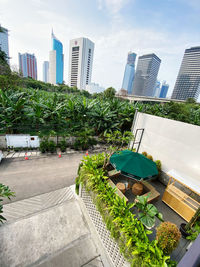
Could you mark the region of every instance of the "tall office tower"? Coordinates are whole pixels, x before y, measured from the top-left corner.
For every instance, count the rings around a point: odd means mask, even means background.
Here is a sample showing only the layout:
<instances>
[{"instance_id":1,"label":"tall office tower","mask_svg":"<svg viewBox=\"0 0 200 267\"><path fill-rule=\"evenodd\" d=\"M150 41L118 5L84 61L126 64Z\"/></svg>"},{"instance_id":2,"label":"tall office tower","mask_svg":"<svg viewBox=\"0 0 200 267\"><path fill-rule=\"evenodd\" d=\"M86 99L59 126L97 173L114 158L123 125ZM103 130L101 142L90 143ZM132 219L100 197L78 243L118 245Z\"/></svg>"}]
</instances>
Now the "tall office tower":
<instances>
[{"instance_id":1,"label":"tall office tower","mask_svg":"<svg viewBox=\"0 0 200 267\"><path fill-rule=\"evenodd\" d=\"M9 64L9 53L8 38L8 30L5 28L1 27L2 32L0 32L0 49L6 53L8 59L7 60Z\"/></svg>"},{"instance_id":2,"label":"tall office tower","mask_svg":"<svg viewBox=\"0 0 200 267\"><path fill-rule=\"evenodd\" d=\"M26 53L22 54L19 53L18 55L19 57L19 69L23 76L24 77L30 77L37 80L37 63L35 55L33 54Z\"/></svg>"},{"instance_id":3,"label":"tall office tower","mask_svg":"<svg viewBox=\"0 0 200 267\"><path fill-rule=\"evenodd\" d=\"M49 62L48 61L44 61L43 64L43 81L47 83L48 81L49 83Z\"/></svg>"},{"instance_id":4,"label":"tall office tower","mask_svg":"<svg viewBox=\"0 0 200 267\"><path fill-rule=\"evenodd\" d=\"M159 97L162 98L166 98L167 93L169 88L169 85L165 83L167 82L165 81L163 81L160 93Z\"/></svg>"},{"instance_id":5,"label":"tall office tower","mask_svg":"<svg viewBox=\"0 0 200 267\"><path fill-rule=\"evenodd\" d=\"M64 62L63 47L62 43L57 39L52 30L51 40L52 38L52 50L50 51L49 58L49 82L52 84L62 84L63 82L63 70Z\"/></svg>"},{"instance_id":6,"label":"tall office tower","mask_svg":"<svg viewBox=\"0 0 200 267\"><path fill-rule=\"evenodd\" d=\"M160 81L157 80L155 85L154 90L153 96L158 98L160 94L161 89L161 85Z\"/></svg>"},{"instance_id":7,"label":"tall office tower","mask_svg":"<svg viewBox=\"0 0 200 267\"><path fill-rule=\"evenodd\" d=\"M193 47L185 50L184 56L181 65L177 78L173 92L171 98L174 99L186 100L188 98L193 98L197 99L199 95L200 91L200 46L198 47Z\"/></svg>"},{"instance_id":8,"label":"tall office tower","mask_svg":"<svg viewBox=\"0 0 200 267\"><path fill-rule=\"evenodd\" d=\"M131 52L128 53L127 63L125 69L123 81L122 85L122 89L123 89L127 90L128 94L132 94L133 84L135 73L135 64L136 54Z\"/></svg>"},{"instance_id":9,"label":"tall office tower","mask_svg":"<svg viewBox=\"0 0 200 267\"><path fill-rule=\"evenodd\" d=\"M155 54L148 54L146 55L140 56L138 60L136 72L133 84L133 95L146 96L153 96L158 73L161 61Z\"/></svg>"},{"instance_id":10,"label":"tall office tower","mask_svg":"<svg viewBox=\"0 0 200 267\"><path fill-rule=\"evenodd\" d=\"M79 89L86 89L86 85L90 84L91 80L92 69L93 59L94 47L94 43L87 38L80 38L74 39L70 41L69 65L69 84L71 87L75 86Z\"/></svg>"}]
</instances>

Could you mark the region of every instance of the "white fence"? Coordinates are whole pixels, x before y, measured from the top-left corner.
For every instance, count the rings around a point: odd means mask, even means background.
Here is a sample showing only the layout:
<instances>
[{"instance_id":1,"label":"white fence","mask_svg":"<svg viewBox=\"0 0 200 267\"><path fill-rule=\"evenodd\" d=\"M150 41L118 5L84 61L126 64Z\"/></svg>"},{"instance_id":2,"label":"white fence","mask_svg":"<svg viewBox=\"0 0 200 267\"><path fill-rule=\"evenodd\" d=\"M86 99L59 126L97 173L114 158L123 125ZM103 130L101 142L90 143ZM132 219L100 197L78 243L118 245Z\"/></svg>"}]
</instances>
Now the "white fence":
<instances>
[{"instance_id":1,"label":"white fence","mask_svg":"<svg viewBox=\"0 0 200 267\"><path fill-rule=\"evenodd\" d=\"M36 148L39 147L39 138L38 136L22 135L18 134L16 135L6 135L7 147L9 146L12 147L32 147Z\"/></svg>"},{"instance_id":2,"label":"white fence","mask_svg":"<svg viewBox=\"0 0 200 267\"><path fill-rule=\"evenodd\" d=\"M179 173L191 178L199 182L200 182L200 126L197 126L177 121L141 113L138 113L135 122L133 129L133 133L135 134L137 129L141 129L144 128L144 131L139 151L140 152L146 151L148 153L152 155L155 160L158 159L162 161L162 168L165 173L173 169Z\"/></svg>"}]
</instances>

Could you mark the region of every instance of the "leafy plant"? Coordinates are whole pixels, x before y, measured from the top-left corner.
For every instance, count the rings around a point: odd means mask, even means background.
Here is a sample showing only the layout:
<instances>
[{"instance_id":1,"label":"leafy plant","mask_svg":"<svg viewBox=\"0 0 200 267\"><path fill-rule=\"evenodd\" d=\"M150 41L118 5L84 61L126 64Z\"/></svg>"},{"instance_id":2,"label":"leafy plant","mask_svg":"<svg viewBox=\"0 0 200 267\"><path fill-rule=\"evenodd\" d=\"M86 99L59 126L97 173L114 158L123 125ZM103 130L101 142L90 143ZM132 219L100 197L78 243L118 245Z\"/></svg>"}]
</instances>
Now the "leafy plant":
<instances>
[{"instance_id":1,"label":"leafy plant","mask_svg":"<svg viewBox=\"0 0 200 267\"><path fill-rule=\"evenodd\" d=\"M196 221L191 229L186 232L190 234L190 235L186 237L188 239L194 241L200 233L200 221Z\"/></svg>"},{"instance_id":2,"label":"leafy plant","mask_svg":"<svg viewBox=\"0 0 200 267\"><path fill-rule=\"evenodd\" d=\"M158 244L165 254L166 255L170 255L171 253L177 246L181 237L181 234L177 226L174 224L170 222L162 222L157 229L156 238L158 240Z\"/></svg>"},{"instance_id":3,"label":"leafy plant","mask_svg":"<svg viewBox=\"0 0 200 267\"><path fill-rule=\"evenodd\" d=\"M58 144L58 146L61 150L61 152L65 152L68 145L66 141L65 140L61 140Z\"/></svg>"},{"instance_id":4,"label":"leafy plant","mask_svg":"<svg viewBox=\"0 0 200 267\"><path fill-rule=\"evenodd\" d=\"M148 197L150 196L137 196L136 199L139 202L136 202L136 206L140 212L139 214L139 218L140 220L146 227L151 228L153 227L155 223L155 220L156 216L159 220L163 221L163 217L161 213L159 213L156 207L152 204L148 204Z\"/></svg>"},{"instance_id":5,"label":"leafy plant","mask_svg":"<svg viewBox=\"0 0 200 267\"><path fill-rule=\"evenodd\" d=\"M162 165L160 160L156 160L155 162L159 173L161 172L162 166Z\"/></svg>"},{"instance_id":6,"label":"leafy plant","mask_svg":"<svg viewBox=\"0 0 200 267\"><path fill-rule=\"evenodd\" d=\"M44 153L48 151L48 141L49 140L45 139L44 140L40 142L40 147L39 148L42 153Z\"/></svg>"},{"instance_id":7,"label":"leafy plant","mask_svg":"<svg viewBox=\"0 0 200 267\"><path fill-rule=\"evenodd\" d=\"M146 158L148 154L147 153L147 152L143 151L145 152L142 152L142 153Z\"/></svg>"},{"instance_id":8,"label":"leafy plant","mask_svg":"<svg viewBox=\"0 0 200 267\"><path fill-rule=\"evenodd\" d=\"M2 215L3 211L3 205L1 204L3 200L2 198L8 198L10 201L10 198L15 196L14 192L11 191L8 186L3 185L5 184L0 184L0 223L4 223L2 222L6 220L6 218Z\"/></svg>"}]
</instances>

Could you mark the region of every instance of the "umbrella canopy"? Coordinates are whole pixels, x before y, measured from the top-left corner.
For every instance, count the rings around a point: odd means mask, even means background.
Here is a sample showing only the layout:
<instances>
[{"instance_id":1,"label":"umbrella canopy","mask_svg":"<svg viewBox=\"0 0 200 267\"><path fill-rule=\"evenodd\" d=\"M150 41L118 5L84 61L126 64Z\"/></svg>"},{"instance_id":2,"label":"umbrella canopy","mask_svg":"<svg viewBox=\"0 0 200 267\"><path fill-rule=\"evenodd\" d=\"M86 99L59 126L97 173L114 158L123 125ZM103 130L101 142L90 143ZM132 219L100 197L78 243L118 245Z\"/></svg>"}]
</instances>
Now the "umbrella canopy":
<instances>
[{"instance_id":1,"label":"umbrella canopy","mask_svg":"<svg viewBox=\"0 0 200 267\"><path fill-rule=\"evenodd\" d=\"M131 178L138 180L146 180L151 178L156 175L158 175L158 172L156 164L141 154L127 150L122 150L124 151L119 151L113 154L110 158L110 163L119 171L123 174Z\"/></svg>"}]
</instances>

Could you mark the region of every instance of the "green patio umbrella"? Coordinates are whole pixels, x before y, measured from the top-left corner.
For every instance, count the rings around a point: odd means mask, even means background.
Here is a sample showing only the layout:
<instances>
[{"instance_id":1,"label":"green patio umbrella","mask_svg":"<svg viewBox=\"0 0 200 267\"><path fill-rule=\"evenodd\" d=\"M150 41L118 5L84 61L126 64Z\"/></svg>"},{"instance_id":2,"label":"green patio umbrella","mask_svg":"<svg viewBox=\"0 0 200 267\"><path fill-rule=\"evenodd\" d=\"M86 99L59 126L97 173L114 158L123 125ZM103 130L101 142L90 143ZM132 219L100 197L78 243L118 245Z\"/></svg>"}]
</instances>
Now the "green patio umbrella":
<instances>
[{"instance_id":1,"label":"green patio umbrella","mask_svg":"<svg viewBox=\"0 0 200 267\"><path fill-rule=\"evenodd\" d=\"M119 171L124 175L137 180L145 180L149 179L158 174L158 172L156 164L141 154L127 150L122 150L124 151L119 151L113 154L110 158L110 163Z\"/></svg>"}]
</instances>

